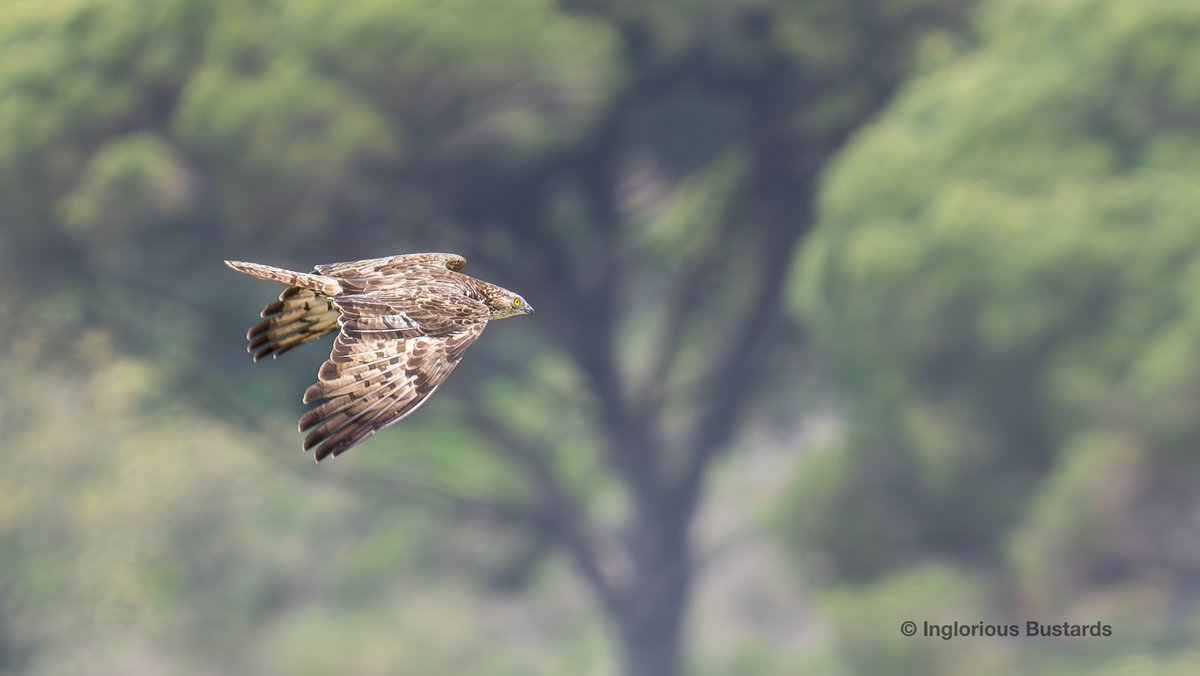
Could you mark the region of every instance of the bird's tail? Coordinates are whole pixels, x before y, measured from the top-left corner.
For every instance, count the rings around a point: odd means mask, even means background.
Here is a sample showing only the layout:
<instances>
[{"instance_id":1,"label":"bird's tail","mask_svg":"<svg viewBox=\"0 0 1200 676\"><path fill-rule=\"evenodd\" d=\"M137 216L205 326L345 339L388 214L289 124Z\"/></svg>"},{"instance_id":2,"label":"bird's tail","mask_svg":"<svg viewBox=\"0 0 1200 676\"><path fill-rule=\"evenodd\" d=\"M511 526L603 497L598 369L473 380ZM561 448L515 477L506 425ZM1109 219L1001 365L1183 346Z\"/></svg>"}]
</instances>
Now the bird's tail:
<instances>
[{"instance_id":1,"label":"bird's tail","mask_svg":"<svg viewBox=\"0 0 1200 676\"><path fill-rule=\"evenodd\" d=\"M293 286L312 290L328 296L335 296L342 292L341 286L336 279L322 275L296 272L280 268L255 263L225 260L225 264L235 270L260 279L279 282L289 286Z\"/></svg>"}]
</instances>

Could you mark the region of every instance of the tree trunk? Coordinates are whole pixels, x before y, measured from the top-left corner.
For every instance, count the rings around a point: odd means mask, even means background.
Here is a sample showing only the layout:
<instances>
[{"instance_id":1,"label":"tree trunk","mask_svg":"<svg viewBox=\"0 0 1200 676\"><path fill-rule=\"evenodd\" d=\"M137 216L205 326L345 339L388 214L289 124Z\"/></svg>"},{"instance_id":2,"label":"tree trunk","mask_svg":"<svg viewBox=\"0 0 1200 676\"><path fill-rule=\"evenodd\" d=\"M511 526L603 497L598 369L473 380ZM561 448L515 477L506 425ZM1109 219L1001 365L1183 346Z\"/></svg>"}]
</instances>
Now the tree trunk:
<instances>
[{"instance_id":1,"label":"tree trunk","mask_svg":"<svg viewBox=\"0 0 1200 676\"><path fill-rule=\"evenodd\" d=\"M624 670L625 676L678 676L682 673L680 669L681 647L681 638L679 630L680 619L677 615L673 620L675 627L660 627L660 631L650 633L646 635L632 635L626 634L622 636L621 647L623 655Z\"/></svg>"},{"instance_id":2,"label":"tree trunk","mask_svg":"<svg viewBox=\"0 0 1200 676\"><path fill-rule=\"evenodd\" d=\"M690 595L691 571L687 545L691 515L672 518L678 511L676 505L663 505L653 510L643 510L634 529L631 547L635 573L621 610L616 617L625 676L679 676L682 672L683 638L684 620Z\"/></svg>"}]
</instances>

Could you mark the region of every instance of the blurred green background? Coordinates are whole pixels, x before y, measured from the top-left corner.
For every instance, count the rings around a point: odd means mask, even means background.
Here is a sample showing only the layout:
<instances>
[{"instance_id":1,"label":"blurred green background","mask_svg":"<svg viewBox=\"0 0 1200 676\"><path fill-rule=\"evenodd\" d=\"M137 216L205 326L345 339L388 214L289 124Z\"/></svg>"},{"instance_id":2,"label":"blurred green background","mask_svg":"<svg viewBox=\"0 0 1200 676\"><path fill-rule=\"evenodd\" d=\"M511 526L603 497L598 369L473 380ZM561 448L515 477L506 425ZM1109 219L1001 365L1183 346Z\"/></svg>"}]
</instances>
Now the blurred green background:
<instances>
[{"instance_id":1,"label":"blurred green background","mask_svg":"<svg viewBox=\"0 0 1200 676\"><path fill-rule=\"evenodd\" d=\"M733 674L1191 674L1200 660L1200 2L1078 0L505 0L0 0L0 672L27 674L392 674L710 676ZM471 260L467 271L523 293L539 315L492 326L441 392L414 417L320 467L300 452L294 422L329 341L251 365L242 334L279 289L226 270L223 257L295 268L413 251L455 251ZM1108 638L903 638L902 623L1106 622Z\"/></svg>"}]
</instances>

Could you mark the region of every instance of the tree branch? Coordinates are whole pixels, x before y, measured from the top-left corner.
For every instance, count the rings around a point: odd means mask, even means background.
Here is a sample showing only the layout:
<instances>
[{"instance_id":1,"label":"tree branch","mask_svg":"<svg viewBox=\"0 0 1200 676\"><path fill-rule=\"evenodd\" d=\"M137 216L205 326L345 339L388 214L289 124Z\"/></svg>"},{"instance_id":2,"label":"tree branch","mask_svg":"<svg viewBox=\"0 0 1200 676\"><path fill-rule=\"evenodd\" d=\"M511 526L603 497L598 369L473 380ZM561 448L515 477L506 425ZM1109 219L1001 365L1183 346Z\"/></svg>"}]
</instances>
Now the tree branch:
<instances>
[{"instance_id":1,"label":"tree branch","mask_svg":"<svg viewBox=\"0 0 1200 676\"><path fill-rule=\"evenodd\" d=\"M586 524L583 507L565 487L553 471L549 452L514 434L512 430L487 413L479 399L473 394L466 394L464 398L468 421L498 449L516 464L538 497L540 515L538 520L547 526L549 531L567 550L574 564L609 611L615 612L619 610L623 602L620 592L599 565L599 552Z\"/></svg>"},{"instance_id":2,"label":"tree branch","mask_svg":"<svg viewBox=\"0 0 1200 676\"><path fill-rule=\"evenodd\" d=\"M778 145L791 146L776 139L768 143L760 142L754 180L757 184L754 197L763 205L764 230L758 260L757 274L746 312L733 324L738 328L703 382L703 390L712 396L699 412L693 435L688 444L691 451L677 485L680 509L691 510L696 503L708 464L717 451L726 446L740 422L748 403L754 380L761 375L762 356L778 317L784 287L798 241L811 226L811 192L815 175L806 175L794 167L781 168L768 159L783 156L801 156L797 151L781 149Z\"/></svg>"},{"instance_id":3,"label":"tree branch","mask_svg":"<svg viewBox=\"0 0 1200 676\"><path fill-rule=\"evenodd\" d=\"M703 292L705 279L710 277L727 242L740 222L737 216L737 198L728 201L720 230L699 253L695 255L680 276L674 288L662 322L662 332L650 363L651 373L643 383L640 393L636 398L637 406L648 420L654 419L661 409L668 391L665 386L678 359L684 335L691 323L693 311Z\"/></svg>"},{"instance_id":4,"label":"tree branch","mask_svg":"<svg viewBox=\"0 0 1200 676\"><path fill-rule=\"evenodd\" d=\"M485 499L465 495L445 486L438 485L437 481L430 477L422 477L418 480L411 480L388 474L374 473L354 479L359 485L386 491L392 497L429 508L437 509L447 516L465 519L480 519L507 526L521 526L538 529L545 526L544 514L536 506L498 497Z\"/></svg>"}]
</instances>

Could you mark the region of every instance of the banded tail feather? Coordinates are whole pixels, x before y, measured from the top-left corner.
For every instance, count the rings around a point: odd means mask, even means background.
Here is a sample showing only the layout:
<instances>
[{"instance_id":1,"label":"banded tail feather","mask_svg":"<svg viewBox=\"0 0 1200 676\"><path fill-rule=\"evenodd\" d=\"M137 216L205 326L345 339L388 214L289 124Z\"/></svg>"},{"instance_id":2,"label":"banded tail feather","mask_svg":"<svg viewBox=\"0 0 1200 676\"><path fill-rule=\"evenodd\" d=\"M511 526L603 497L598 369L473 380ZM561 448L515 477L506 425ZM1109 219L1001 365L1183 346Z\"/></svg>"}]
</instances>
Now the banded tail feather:
<instances>
[{"instance_id":1,"label":"banded tail feather","mask_svg":"<svg viewBox=\"0 0 1200 676\"><path fill-rule=\"evenodd\" d=\"M295 286L312 290L327 296L336 296L342 292L342 287L337 279L319 274L297 272L261 264L246 262L225 260L225 264L235 270L262 280L279 282L289 286Z\"/></svg>"}]
</instances>

